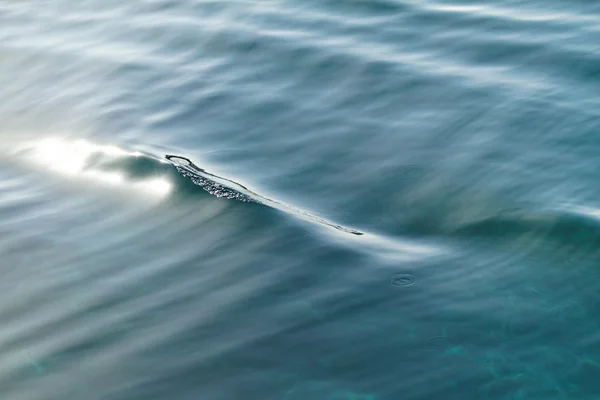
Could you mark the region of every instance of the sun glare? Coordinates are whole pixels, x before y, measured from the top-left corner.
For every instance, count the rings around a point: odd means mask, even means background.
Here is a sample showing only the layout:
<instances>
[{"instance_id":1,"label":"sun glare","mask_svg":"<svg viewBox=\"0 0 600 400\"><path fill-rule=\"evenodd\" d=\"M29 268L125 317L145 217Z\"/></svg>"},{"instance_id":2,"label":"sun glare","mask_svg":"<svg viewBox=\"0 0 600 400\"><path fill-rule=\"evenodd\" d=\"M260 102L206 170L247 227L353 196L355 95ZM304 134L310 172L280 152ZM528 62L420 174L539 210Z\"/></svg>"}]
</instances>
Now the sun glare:
<instances>
[{"instance_id":1,"label":"sun glare","mask_svg":"<svg viewBox=\"0 0 600 400\"><path fill-rule=\"evenodd\" d=\"M163 196L169 193L171 189L171 183L163 178L155 178L139 181L128 181L123 173L98 169L88 165L92 157L98 156L113 159L144 156L139 152L129 152L112 145L99 145L82 139L70 140L59 138L47 138L35 142L27 147L28 159L56 173L75 179L91 180L111 186L127 187L156 195Z\"/></svg>"}]
</instances>

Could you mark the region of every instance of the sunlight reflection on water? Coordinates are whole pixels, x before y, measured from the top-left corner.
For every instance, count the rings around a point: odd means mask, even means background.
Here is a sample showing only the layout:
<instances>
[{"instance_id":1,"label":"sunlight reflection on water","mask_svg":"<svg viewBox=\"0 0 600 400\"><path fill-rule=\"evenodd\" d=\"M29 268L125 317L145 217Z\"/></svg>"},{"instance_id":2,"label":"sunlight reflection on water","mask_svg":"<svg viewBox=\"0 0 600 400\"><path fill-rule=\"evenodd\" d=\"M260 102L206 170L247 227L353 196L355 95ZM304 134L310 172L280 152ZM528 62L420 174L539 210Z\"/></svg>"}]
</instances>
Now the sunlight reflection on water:
<instances>
[{"instance_id":1,"label":"sunlight reflection on water","mask_svg":"<svg viewBox=\"0 0 600 400\"><path fill-rule=\"evenodd\" d=\"M151 193L160 197L166 196L172 189L172 185L165 177L153 178L136 181L127 178L123 172L106 171L98 167L94 161L98 159L102 161L110 161L132 157L140 157L144 155L139 152L130 152L114 146L96 144L83 139L71 140L53 137L39 140L29 144L25 149L26 159L34 164L42 166L48 170L68 178L90 180L112 186L126 187Z\"/></svg>"}]
</instances>

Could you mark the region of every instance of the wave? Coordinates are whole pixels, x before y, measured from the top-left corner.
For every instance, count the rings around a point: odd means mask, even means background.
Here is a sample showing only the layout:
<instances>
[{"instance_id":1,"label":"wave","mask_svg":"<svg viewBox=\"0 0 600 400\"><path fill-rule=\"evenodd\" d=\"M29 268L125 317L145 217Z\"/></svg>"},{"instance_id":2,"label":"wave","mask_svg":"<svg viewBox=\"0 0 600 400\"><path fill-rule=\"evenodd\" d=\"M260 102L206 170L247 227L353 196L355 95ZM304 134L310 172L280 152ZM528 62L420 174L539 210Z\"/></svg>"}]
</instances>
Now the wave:
<instances>
[{"instance_id":1,"label":"wave","mask_svg":"<svg viewBox=\"0 0 600 400\"><path fill-rule=\"evenodd\" d=\"M73 180L90 183L95 186L102 185L153 193L158 197L164 197L169 194L193 194L195 188L200 187L213 196L264 205L301 219L327 226L351 235L362 236L364 232L338 224L291 205L260 194L235 181L208 171L184 156L168 154L162 158L151 154L127 151L115 146L96 144L82 139L74 140L53 138L34 141L15 151L16 159L40 166L47 172L54 172ZM600 212L570 205L561 209L535 210L513 209L494 213L488 216L459 222L450 228L440 221L436 223L430 214L426 224L428 229L424 233L422 224L414 223L402 230L406 235L457 238L472 240L508 241L526 238L537 241L548 241L574 245L588 244L594 246L600 246Z\"/></svg>"},{"instance_id":2,"label":"wave","mask_svg":"<svg viewBox=\"0 0 600 400\"><path fill-rule=\"evenodd\" d=\"M213 174L199 167L187 158L181 156L171 155L166 155L165 158L172 163L181 174L191 179L193 183L201 187L210 193L218 197L224 197L229 199L233 199L245 202L252 202L262 204L313 222L323 224L343 232L355 235L363 235L363 232L336 224L310 213L261 195L257 194L246 187L229 179Z\"/></svg>"},{"instance_id":3,"label":"wave","mask_svg":"<svg viewBox=\"0 0 600 400\"><path fill-rule=\"evenodd\" d=\"M361 252L365 252L386 262L397 262L401 260L419 260L424 257L435 256L446 250L438 244L428 244L418 240L411 240L406 237L389 236L379 233L362 231L341 225L289 204L260 194L239 183L200 167L186 157L168 154L161 157L156 155L156 149L145 149L141 151L129 151L116 146L98 144L82 139L60 138L40 138L9 147L10 151L1 159L31 171L36 175L56 175L56 179L44 181L52 185L64 184L69 188L85 187L85 191L91 190L110 191L110 197L123 195L124 201L133 201L138 206L152 206L165 201L169 202L168 207L177 207L182 203L188 203L207 193L214 196L234 200L241 203L252 203L282 212L286 215L328 228L333 228L331 233L342 233L328 236L331 241L355 250L360 247Z\"/></svg>"},{"instance_id":4,"label":"wave","mask_svg":"<svg viewBox=\"0 0 600 400\"><path fill-rule=\"evenodd\" d=\"M182 156L168 155L162 158L149 154L127 151L115 146L96 144L83 139L72 140L57 138L48 138L27 143L14 153L17 159L43 168L47 172L52 172L80 182L126 189L141 190L145 193L151 192L160 199L172 192L189 193L180 177L184 177L214 196L246 202L261 204L312 222L321 224L352 235L364 235L361 231L342 226L290 205L261 195L234 181L217 175L199 167L190 160ZM179 172L174 174L173 167Z\"/></svg>"},{"instance_id":5,"label":"wave","mask_svg":"<svg viewBox=\"0 0 600 400\"><path fill-rule=\"evenodd\" d=\"M16 160L41 167L45 173L52 172L65 176L67 181L74 184L78 182L96 187L119 189L127 193L134 191L142 193L146 202L150 200L149 193L158 200L165 198L191 198L205 191L216 197L261 205L283 212L288 215L331 228L343 233L361 237L361 247L371 242L380 254L412 253L420 248L405 241L397 235L388 238L380 232L372 234L338 224L297 207L261 194L240 183L202 168L184 156L168 154L162 157L137 151L128 151L114 146L97 144L81 139L73 140L53 138L38 140L19 149L14 155ZM552 245L556 249L568 250L570 254L576 253L596 254L588 250L600 247L600 211L573 206L550 210L514 209L457 220L450 226L444 217L440 219L433 213L408 223L404 222L401 236L437 241L438 245L448 240L452 242L457 238L461 243L477 241L481 242L518 244L521 249L531 250ZM426 248L425 254L433 254L432 249Z\"/></svg>"}]
</instances>

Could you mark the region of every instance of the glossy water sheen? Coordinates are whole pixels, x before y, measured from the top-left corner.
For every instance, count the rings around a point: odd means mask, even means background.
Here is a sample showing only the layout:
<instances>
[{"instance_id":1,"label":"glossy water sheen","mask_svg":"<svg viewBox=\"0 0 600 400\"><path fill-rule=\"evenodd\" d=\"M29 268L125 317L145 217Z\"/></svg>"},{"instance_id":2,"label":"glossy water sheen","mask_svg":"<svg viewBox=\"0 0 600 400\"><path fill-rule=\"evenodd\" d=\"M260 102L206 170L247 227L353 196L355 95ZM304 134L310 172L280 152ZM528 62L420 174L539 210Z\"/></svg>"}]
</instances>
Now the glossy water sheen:
<instances>
[{"instance_id":1,"label":"glossy water sheen","mask_svg":"<svg viewBox=\"0 0 600 400\"><path fill-rule=\"evenodd\" d=\"M332 400L599 399L600 391L600 9L597 2L547 0L482 2L430 0L190 0L148 1L0 0L0 398L15 400L93 399Z\"/></svg>"}]
</instances>

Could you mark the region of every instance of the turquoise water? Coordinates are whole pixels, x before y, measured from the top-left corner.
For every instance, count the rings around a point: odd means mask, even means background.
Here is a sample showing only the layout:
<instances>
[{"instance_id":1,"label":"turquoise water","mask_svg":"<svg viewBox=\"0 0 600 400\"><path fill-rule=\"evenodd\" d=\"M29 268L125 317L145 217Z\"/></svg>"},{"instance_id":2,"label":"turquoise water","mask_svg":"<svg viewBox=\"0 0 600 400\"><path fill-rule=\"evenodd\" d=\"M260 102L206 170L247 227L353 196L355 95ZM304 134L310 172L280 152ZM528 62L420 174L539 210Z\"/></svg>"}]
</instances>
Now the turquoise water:
<instances>
[{"instance_id":1,"label":"turquoise water","mask_svg":"<svg viewBox=\"0 0 600 400\"><path fill-rule=\"evenodd\" d=\"M469 2L430 0L105 1L0 1L0 398L15 400L92 399L329 400L599 399L600 389L600 149L600 5L587 1Z\"/></svg>"}]
</instances>

